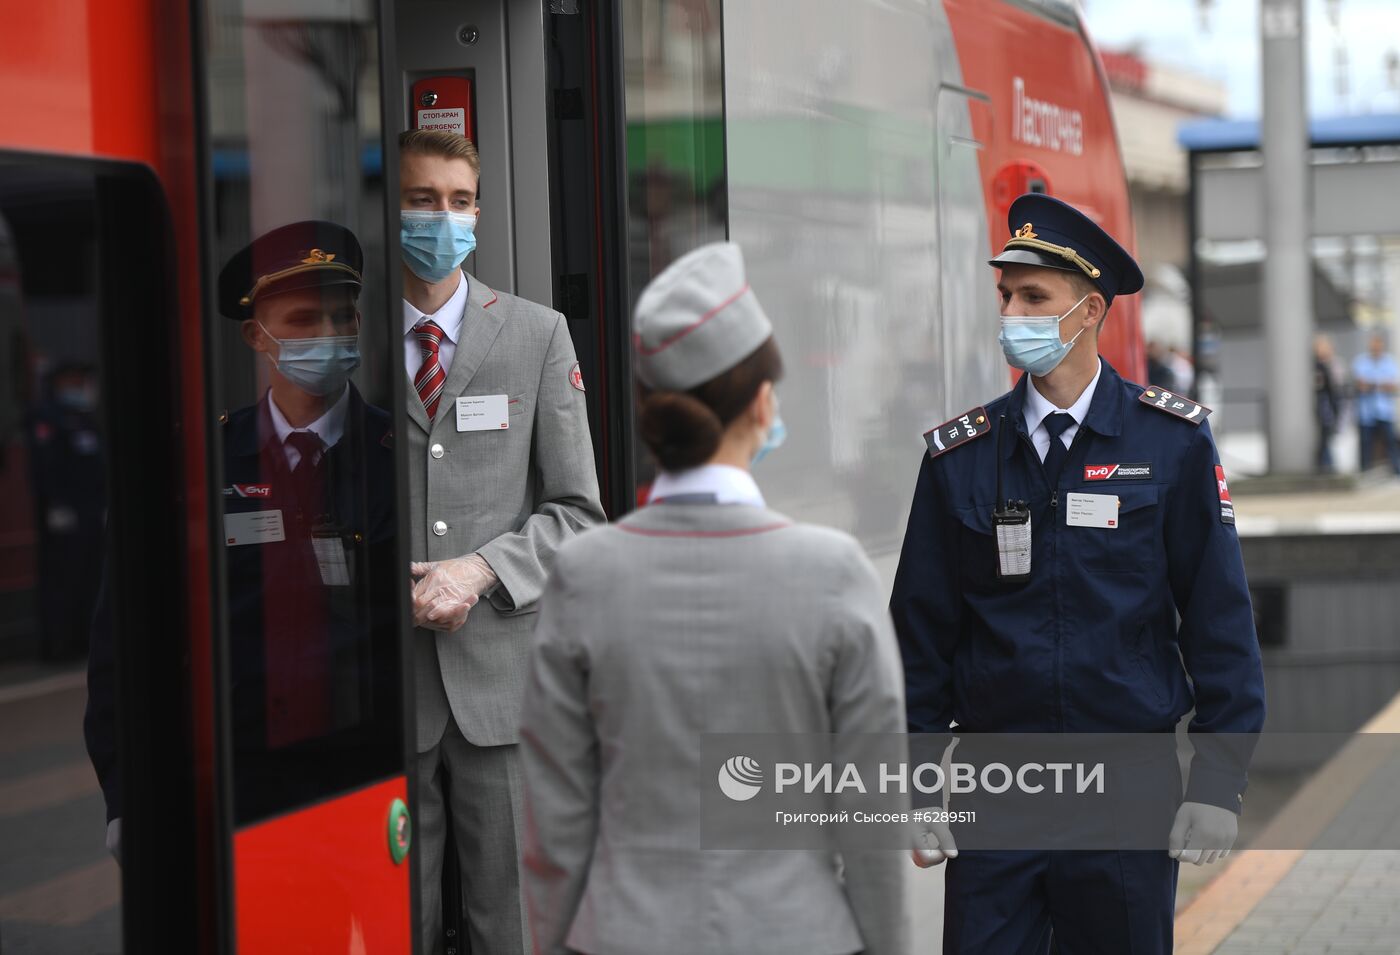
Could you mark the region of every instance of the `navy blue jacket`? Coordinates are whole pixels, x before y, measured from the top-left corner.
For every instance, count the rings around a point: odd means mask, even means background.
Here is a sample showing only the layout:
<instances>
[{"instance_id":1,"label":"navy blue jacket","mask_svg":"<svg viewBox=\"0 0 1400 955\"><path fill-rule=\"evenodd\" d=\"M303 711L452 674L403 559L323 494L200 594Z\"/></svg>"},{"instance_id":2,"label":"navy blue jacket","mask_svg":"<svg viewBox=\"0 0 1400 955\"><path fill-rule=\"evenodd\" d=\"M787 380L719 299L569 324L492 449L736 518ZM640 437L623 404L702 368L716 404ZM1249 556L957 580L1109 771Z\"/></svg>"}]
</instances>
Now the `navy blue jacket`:
<instances>
[{"instance_id":1,"label":"navy blue jacket","mask_svg":"<svg viewBox=\"0 0 1400 955\"><path fill-rule=\"evenodd\" d=\"M1210 427L1143 404L1144 387L1123 380L1105 360L1093 400L1073 442L1057 487L1050 487L1021 415L1029 378L984 408L992 430L922 460L890 606L903 655L910 732L947 733L952 722L968 732L1167 732L1194 706L1190 730L1197 751L1186 798L1239 811L1251 738L1209 736L1260 732L1265 712L1262 666L1242 557ZM1003 496L1028 502L1032 519L1032 571L1021 584L999 581L992 515L996 498L998 420L1003 414ZM1065 512L1069 493L1112 494L1119 498L1119 526L1114 529L1067 526Z\"/></svg>"},{"instance_id":2,"label":"navy blue jacket","mask_svg":"<svg viewBox=\"0 0 1400 955\"><path fill-rule=\"evenodd\" d=\"M258 750L277 745L279 692L293 708L303 692L296 681L302 675L327 692L357 681L358 655L368 652L371 627L396 628L395 588L404 575L390 563L394 530L394 464L390 415L363 400L352 385L342 440L325 451L321 501L307 508L299 501L285 454L274 430L266 396L257 404L231 413L224 427L224 468L223 507L226 515L265 511L280 511L287 538L281 542L234 546L226 549L234 744L236 750ZM339 536L355 586L338 588L324 586L311 535L320 526ZM281 655L275 662L267 657L274 649Z\"/></svg>"},{"instance_id":3,"label":"navy blue jacket","mask_svg":"<svg viewBox=\"0 0 1400 955\"><path fill-rule=\"evenodd\" d=\"M241 802L254 800L262 783L256 775L278 769L266 754L285 753L287 759L305 758L294 746L295 737L279 742L275 722L278 687L295 696L300 675L335 698L326 703L344 712L347 694L365 697L350 710L372 712L375 704L374 669L391 672L374 654L397 645L371 636L395 633L397 626L397 593L405 574L394 561L395 507L395 462L390 414L365 402L352 384L342 439L324 452L323 494L311 513L300 506L282 447L272 425L266 394L257 404L230 413L222 428L224 459L222 511L230 515L255 511L281 511L285 532L284 541L226 548L232 739L241 759L238 786L253 794ZM93 624L88 678L89 696L84 725L87 747L104 792L109 820L123 813L116 735L115 639L111 602L104 585ZM316 528L332 528L341 539L355 586L324 587L310 534ZM282 654L275 663L268 659L269 649Z\"/></svg>"}]
</instances>

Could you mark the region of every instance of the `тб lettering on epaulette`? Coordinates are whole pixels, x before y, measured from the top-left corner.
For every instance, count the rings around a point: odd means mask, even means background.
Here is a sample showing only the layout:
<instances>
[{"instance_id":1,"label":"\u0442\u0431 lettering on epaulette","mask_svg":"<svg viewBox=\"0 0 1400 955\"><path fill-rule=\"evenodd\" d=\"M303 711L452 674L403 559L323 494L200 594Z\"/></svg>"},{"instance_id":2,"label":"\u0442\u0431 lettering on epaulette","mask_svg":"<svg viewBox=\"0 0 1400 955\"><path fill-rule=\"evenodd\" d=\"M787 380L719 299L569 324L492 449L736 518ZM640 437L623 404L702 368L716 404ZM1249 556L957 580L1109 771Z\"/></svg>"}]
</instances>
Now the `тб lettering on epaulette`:
<instances>
[{"instance_id":1,"label":"\u0442\u0431 lettering on epaulette","mask_svg":"<svg viewBox=\"0 0 1400 955\"><path fill-rule=\"evenodd\" d=\"M1189 399L1178 396L1159 388L1149 387L1139 396L1139 401L1147 405L1197 425L1204 421L1212 413L1210 409Z\"/></svg>"},{"instance_id":2,"label":"\u0442\u0431 lettering on epaulette","mask_svg":"<svg viewBox=\"0 0 1400 955\"><path fill-rule=\"evenodd\" d=\"M991 425L984 408L977 407L962 415L924 433L924 438L928 447L930 458L934 458L991 430Z\"/></svg>"}]
</instances>

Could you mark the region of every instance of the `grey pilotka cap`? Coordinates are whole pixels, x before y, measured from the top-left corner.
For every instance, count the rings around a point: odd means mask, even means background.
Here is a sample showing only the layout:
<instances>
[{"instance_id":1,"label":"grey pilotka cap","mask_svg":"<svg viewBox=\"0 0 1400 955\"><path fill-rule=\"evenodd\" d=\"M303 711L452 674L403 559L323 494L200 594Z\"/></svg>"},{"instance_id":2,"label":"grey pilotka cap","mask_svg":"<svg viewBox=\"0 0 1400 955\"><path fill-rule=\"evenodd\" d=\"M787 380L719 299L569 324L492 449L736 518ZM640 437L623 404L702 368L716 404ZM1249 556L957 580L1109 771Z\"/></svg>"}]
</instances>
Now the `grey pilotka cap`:
<instances>
[{"instance_id":1,"label":"grey pilotka cap","mask_svg":"<svg viewBox=\"0 0 1400 955\"><path fill-rule=\"evenodd\" d=\"M636 306L633 325L637 375L647 388L685 392L726 372L754 353L772 334L772 326L747 281L741 249L733 243L723 242L702 246L676 260L651 281L643 291Z\"/></svg>"}]
</instances>

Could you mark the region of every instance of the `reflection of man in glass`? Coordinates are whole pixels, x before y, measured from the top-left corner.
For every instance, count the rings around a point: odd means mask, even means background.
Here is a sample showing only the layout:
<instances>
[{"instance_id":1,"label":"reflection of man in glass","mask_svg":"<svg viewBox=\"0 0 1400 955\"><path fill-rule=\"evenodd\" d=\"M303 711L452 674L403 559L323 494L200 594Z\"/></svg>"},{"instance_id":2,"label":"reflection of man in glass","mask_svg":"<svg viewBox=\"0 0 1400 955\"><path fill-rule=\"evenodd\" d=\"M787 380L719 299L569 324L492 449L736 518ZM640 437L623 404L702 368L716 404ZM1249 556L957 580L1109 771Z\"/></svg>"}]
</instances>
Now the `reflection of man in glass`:
<instances>
[{"instance_id":1,"label":"reflection of man in glass","mask_svg":"<svg viewBox=\"0 0 1400 955\"><path fill-rule=\"evenodd\" d=\"M392 535L392 458L389 415L365 403L348 378L359 363L358 341L362 254L354 235L342 226L316 221L289 224L264 235L229 260L219 277L219 308L223 314L241 321L243 340L269 364L269 389L257 404L231 413L225 422L224 534L227 553L236 748L277 749L324 736L359 720L362 641L356 638L366 622L364 544ZM379 605L392 609L392 597Z\"/></svg>"},{"instance_id":2,"label":"reflection of man in glass","mask_svg":"<svg viewBox=\"0 0 1400 955\"><path fill-rule=\"evenodd\" d=\"M365 402L348 378L357 365L362 253L354 234L337 224L313 221L290 224L263 235L230 259L219 276L219 310L242 324L243 339L268 366L268 389L257 403L223 417L224 472L221 483L226 557L237 815L245 819L297 800L304 779L332 780L383 721L370 721L377 700L397 706L397 662L394 647L396 568L392 566L394 465L390 416ZM95 620L85 730L89 750L107 800L110 848L118 846L122 810L115 737L114 647L109 598L103 597ZM386 661L373 656L387 649L396 658Z\"/></svg>"}]
</instances>

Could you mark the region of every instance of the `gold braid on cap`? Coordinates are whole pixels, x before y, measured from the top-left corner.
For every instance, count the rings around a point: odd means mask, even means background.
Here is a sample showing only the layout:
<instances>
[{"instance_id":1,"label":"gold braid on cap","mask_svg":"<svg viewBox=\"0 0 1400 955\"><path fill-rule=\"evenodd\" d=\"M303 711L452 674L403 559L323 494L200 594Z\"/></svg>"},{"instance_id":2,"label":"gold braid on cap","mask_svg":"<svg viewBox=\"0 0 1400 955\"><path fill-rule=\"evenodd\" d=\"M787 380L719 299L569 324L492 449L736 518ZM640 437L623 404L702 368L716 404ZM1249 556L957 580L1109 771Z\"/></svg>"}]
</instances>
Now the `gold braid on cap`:
<instances>
[{"instance_id":1,"label":"gold braid on cap","mask_svg":"<svg viewBox=\"0 0 1400 955\"><path fill-rule=\"evenodd\" d=\"M1073 248L1054 244L1038 238L1032 229L1032 223L1027 223L1012 235L1005 245L1003 249L1024 248L1050 253L1061 257L1072 263L1092 279L1098 279L1101 273L1099 269L1085 259Z\"/></svg>"},{"instance_id":2,"label":"gold braid on cap","mask_svg":"<svg viewBox=\"0 0 1400 955\"><path fill-rule=\"evenodd\" d=\"M269 285L292 275L313 270L321 270L328 269L347 273L362 284L362 275L347 263L335 262L336 253L327 253L320 249L311 249L306 257L298 264L276 272L261 276L252 287L240 300L239 304L245 306L252 304L259 292Z\"/></svg>"}]
</instances>

